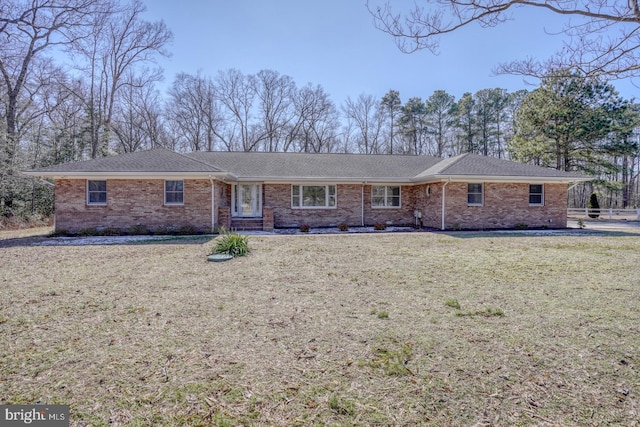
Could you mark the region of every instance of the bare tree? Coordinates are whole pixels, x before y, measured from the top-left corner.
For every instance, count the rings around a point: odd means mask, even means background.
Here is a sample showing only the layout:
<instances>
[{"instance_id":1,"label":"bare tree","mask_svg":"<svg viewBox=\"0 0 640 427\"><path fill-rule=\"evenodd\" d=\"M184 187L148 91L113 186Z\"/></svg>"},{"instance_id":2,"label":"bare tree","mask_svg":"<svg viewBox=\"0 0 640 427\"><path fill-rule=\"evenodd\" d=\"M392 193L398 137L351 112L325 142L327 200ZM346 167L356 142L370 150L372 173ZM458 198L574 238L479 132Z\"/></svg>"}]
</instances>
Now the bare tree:
<instances>
[{"instance_id":1,"label":"bare tree","mask_svg":"<svg viewBox=\"0 0 640 427\"><path fill-rule=\"evenodd\" d=\"M269 70L260 70L257 75L251 77L258 100L258 109L264 132L264 137L265 151L278 151L283 138L286 127L293 119L294 108L293 107L293 98L295 93L296 87L291 77L284 75L280 75L277 71Z\"/></svg>"},{"instance_id":2,"label":"bare tree","mask_svg":"<svg viewBox=\"0 0 640 427\"><path fill-rule=\"evenodd\" d=\"M91 21L92 31L90 36L80 39L75 45L76 52L81 54L86 61L86 70L89 74L89 88L88 107L92 146L91 158L106 155L108 148L112 121L119 91L128 84L126 75L135 70L140 85L147 85L160 79L161 73L159 69L151 68L157 55L168 55L165 45L174 37L163 21L151 22L142 20L142 15L147 8L138 0L132 2L122 7L110 4L107 14L94 16Z\"/></svg>"},{"instance_id":3,"label":"bare tree","mask_svg":"<svg viewBox=\"0 0 640 427\"><path fill-rule=\"evenodd\" d=\"M232 142L223 134L223 116L216 97L216 90L211 79L203 76L180 73L176 77L169 93L170 99L167 106L167 114L175 125L177 138L184 139L183 145L188 145L192 151L212 151L216 149L216 139L220 140L228 151L232 148Z\"/></svg>"},{"instance_id":4,"label":"bare tree","mask_svg":"<svg viewBox=\"0 0 640 427\"><path fill-rule=\"evenodd\" d=\"M6 213L5 206L10 207L12 201L11 190L6 187L5 178L13 174L16 152L19 142L18 123L20 98L27 84L35 60L52 47L71 43L83 33L77 29L84 26L86 16L93 13L99 13L99 0L4 0L0 6L0 36L3 40L0 46L0 75L6 104L1 146L2 152L0 170L0 212Z\"/></svg>"},{"instance_id":5,"label":"bare tree","mask_svg":"<svg viewBox=\"0 0 640 427\"><path fill-rule=\"evenodd\" d=\"M264 137L263 132L259 131L259 127L254 123L254 116L253 112L256 95L255 89L249 78L238 70L234 69L230 69L225 71L220 71L215 79L216 97L220 103L224 106L229 114L228 122L228 126L232 127L233 131L231 140L239 140L240 148L244 151L253 151Z\"/></svg>"},{"instance_id":6,"label":"bare tree","mask_svg":"<svg viewBox=\"0 0 640 427\"><path fill-rule=\"evenodd\" d=\"M383 125L382 111L379 107L379 103L373 95L360 94L354 102L351 98L347 99L342 107L342 111L349 123L353 123L357 133L355 140L357 146L360 153L368 154L379 153L380 141Z\"/></svg>"},{"instance_id":7,"label":"bare tree","mask_svg":"<svg viewBox=\"0 0 640 427\"><path fill-rule=\"evenodd\" d=\"M285 145L287 152L292 143L299 152L332 152L337 144L337 133L339 126L337 109L327 94L321 86L308 84L297 91L294 103L296 111L296 120L289 133L289 143Z\"/></svg>"},{"instance_id":8,"label":"bare tree","mask_svg":"<svg viewBox=\"0 0 640 427\"><path fill-rule=\"evenodd\" d=\"M549 70L573 69L588 77L605 75L611 78L621 78L640 75L640 5L638 0L586 1L485 0L417 1L412 9L398 12L387 2L381 5L376 0L369 0L367 6L374 19L376 27L393 36L399 48L405 53L424 49L437 53L439 46L439 37L474 24L486 27L495 27L513 18L513 12L518 9L528 10L539 9L567 17L567 22L562 31L565 36L564 48L551 58L542 62L532 58L499 65L497 72L539 77L548 76Z\"/></svg>"}]
</instances>

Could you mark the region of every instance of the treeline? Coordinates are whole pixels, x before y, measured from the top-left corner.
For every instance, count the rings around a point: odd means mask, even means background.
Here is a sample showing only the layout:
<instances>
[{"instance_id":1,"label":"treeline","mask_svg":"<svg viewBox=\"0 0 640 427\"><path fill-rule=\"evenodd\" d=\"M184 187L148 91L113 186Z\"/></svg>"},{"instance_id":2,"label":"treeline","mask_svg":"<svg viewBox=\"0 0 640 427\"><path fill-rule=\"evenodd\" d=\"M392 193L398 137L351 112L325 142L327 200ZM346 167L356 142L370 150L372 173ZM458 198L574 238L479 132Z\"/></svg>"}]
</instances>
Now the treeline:
<instances>
[{"instance_id":1,"label":"treeline","mask_svg":"<svg viewBox=\"0 0 640 427\"><path fill-rule=\"evenodd\" d=\"M566 170L580 170L600 178L596 183L578 187L572 193L572 204L583 207L592 191L598 190L605 205L620 207L638 206L638 127L640 115L634 102L620 98L612 86L571 73L552 73L536 90L509 93L506 89L483 89L457 98L440 89L424 98L416 96L404 98L393 89L381 98L366 93L336 104L321 85L298 86L292 78L269 69L250 75L231 68L207 74L178 73L165 94L158 89L162 74L153 61L164 54L173 34L162 22L148 22L141 18L145 7L139 2L123 4L102 0L59 0L37 1L11 0L0 18L0 35L10 42L0 45L0 73L3 77L0 92L0 216L50 215L52 211L52 187L20 174L20 170L147 149L160 146L182 152L202 150L319 152L450 156L466 152L511 159Z\"/></svg>"}]
</instances>

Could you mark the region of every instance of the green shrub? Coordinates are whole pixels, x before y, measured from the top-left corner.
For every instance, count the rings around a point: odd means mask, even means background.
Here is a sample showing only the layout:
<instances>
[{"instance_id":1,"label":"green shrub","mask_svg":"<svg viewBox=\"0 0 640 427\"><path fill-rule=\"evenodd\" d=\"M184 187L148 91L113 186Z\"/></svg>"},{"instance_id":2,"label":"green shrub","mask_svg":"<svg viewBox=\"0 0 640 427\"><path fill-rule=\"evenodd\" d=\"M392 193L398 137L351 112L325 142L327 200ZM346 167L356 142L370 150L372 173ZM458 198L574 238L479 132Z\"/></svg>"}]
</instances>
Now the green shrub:
<instances>
[{"instance_id":1,"label":"green shrub","mask_svg":"<svg viewBox=\"0 0 640 427\"><path fill-rule=\"evenodd\" d=\"M250 251L248 240L248 236L241 235L236 232L229 232L223 230L220 235L216 240L216 246L212 249L212 253L217 254L228 254L237 257L247 255Z\"/></svg>"},{"instance_id":2,"label":"green shrub","mask_svg":"<svg viewBox=\"0 0 640 427\"><path fill-rule=\"evenodd\" d=\"M514 228L517 230L527 230L529 228L528 224L524 223L517 223L519 224L515 224Z\"/></svg>"},{"instance_id":3,"label":"green shrub","mask_svg":"<svg viewBox=\"0 0 640 427\"><path fill-rule=\"evenodd\" d=\"M101 236L118 236L122 235L122 231L120 229L114 228L106 228L104 229L99 231L96 235Z\"/></svg>"},{"instance_id":4,"label":"green shrub","mask_svg":"<svg viewBox=\"0 0 640 427\"><path fill-rule=\"evenodd\" d=\"M308 233L310 230L310 225L305 223L299 225L299 231L301 232Z\"/></svg>"},{"instance_id":5,"label":"green shrub","mask_svg":"<svg viewBox=\"0 0 640 427\"><path fill-rule=\"evenodd\" d=\"M140 224L136 224L129 227L126 234L131 235L147 235L151 234L151 231L144 225Z\"/></svg>"},{"instance_id":6,"label":"green shrub","mask_svg":"<svg viewBox=\"0 0 640 427\"><path fill-rule=\"evenodd\" d=\"M176 230L176 234L179 235L197 235L201 234L200 230L194 226L192 225L185 225L180 227Z\"/></svg>"},{"instance_id":7,"label":"green shrub","mask_svg":"<svg viewBox=\"0 0 640 427\"><path fill-rule=\"evenodd\" d=\"M342 222L337 225L338 230L341 231L345 232L349 230L349 226L346 222Z\"/></svg>"},{"instance_id":8,"label":"green shrub","mask_svg":"<svg viewBox=\"0 0 640 427\"><path fill-rule=\"evenodd\" d=\"M81 237L87 237L94 236L98 235L99 231L95 228L82 228L84 229L80 229L77 234Z\"/></svg>"},{"instance_id":9,"label":"green shrub","mask_svg":"<svg viewBox=\"0 0 640 427\"><path fill-rule=\"evenodd\" d=\"M589 213L589 217L594 219L599 217L600 213L599 208L600 210L600 208L597 196L595 193L592 193L590 197L589 204L588 203Z\"/></svg>"}]
</instances>

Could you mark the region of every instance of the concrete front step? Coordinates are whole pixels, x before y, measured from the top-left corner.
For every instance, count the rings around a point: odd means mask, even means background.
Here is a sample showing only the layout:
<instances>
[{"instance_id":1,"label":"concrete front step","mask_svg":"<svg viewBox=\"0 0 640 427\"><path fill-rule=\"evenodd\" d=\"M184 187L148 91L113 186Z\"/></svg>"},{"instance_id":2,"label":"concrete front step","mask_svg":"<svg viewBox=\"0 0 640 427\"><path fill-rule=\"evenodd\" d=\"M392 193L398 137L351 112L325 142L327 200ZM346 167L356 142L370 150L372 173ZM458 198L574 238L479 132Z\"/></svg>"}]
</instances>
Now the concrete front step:
<instances>
[{"instance_id":1,"label":"concrete front step","mask_svg":"<svg viewBox=\"0 0 640 427\"><path fill-rule=\"evenodd\" d=\"M258 231L263 230L263 218L257 219L232 219L231 226L232 230L244 231Z\"/></svg>"}]
</instances>

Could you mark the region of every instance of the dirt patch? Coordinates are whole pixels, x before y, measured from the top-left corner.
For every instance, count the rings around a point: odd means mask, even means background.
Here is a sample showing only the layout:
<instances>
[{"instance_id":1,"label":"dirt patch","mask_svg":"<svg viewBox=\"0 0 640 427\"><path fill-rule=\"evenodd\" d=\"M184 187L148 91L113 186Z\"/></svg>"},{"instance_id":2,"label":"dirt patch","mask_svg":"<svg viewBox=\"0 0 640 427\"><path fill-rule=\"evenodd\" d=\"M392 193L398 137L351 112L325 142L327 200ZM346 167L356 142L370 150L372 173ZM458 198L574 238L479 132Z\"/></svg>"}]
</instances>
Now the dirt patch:
<instances>
[{"instance_id":1,"label":"dirt patch","mask_svg":"<svg viewBox=\"0 0 640 427\"><path fill-rule=\"evenodd\" d=\"M250 236L251 255L224 263L206 262L212 241L99 246L17 246L0 249L0 400L4 403L50 402L71 405L72 425L421 425L637 425L640 414L640 322L640 242L637 237L490 235L468 236L422 233Z\"/></svg>"}]
</instances>

